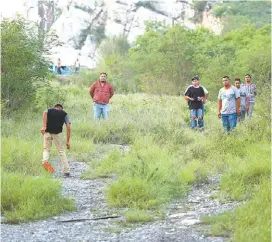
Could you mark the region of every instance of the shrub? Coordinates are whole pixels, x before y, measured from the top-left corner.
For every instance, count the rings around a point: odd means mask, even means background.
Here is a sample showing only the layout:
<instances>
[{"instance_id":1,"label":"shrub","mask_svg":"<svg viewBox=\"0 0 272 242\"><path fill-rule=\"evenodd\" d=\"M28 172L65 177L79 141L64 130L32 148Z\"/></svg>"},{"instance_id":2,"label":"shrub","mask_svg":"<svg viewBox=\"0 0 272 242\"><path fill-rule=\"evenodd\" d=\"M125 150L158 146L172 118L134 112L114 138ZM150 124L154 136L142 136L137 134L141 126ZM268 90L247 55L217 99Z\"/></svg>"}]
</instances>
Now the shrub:
<instances>
[{"instance_id":1,"label":"shrub","mask_svg":"<svg viewBox=\"0 0 272 242\"><path fill-rule=\"evenodd\" d=\"M2 172L1 181L1 211L4 215L8 223L17 223L32 220L45 218L53 215L57 215L65 211L71 211L75 210L74 203L73 201L62 197L60 192L61 190L61 185L57 180L53 180L49 177L34 177L28 176L18 173L10 173Z\"/></svg>"}]
</instances>

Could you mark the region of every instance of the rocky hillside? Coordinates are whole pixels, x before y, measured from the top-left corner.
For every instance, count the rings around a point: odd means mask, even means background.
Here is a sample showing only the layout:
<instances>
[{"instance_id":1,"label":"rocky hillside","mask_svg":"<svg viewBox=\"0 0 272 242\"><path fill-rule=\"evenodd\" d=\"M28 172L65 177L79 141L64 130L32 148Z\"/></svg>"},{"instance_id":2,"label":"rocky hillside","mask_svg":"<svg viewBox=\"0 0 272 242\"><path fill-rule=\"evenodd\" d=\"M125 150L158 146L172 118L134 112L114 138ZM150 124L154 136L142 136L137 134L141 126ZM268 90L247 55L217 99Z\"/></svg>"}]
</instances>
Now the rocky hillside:
<instances>
[{"instance_id":1,"label":"rocky hillside","mask_svg":"<svg viewBox=\"0 0 272 242\"><path fill-rule=\"evenodd\" d=\"M145 29L145 21L165 21L166 25L180 24L192 29L200 25L207 27L216 33L220 33L221 29L220 22L210 14L210 9L217 0L200 2L191 0L159 0L155 1L123 0L79 0L75 1L69 0L43 1L30 1L25 1L24 5L20 10L23 15L39 24L41 30L46 30L55 31L63 45L52 49L52 60L55 62L57 58L62 58L63 64L72 65L77 57L80 57L81 64L91 68L95 67L99 54L99 46L103 39L110 36L119 35L126 35L129 43L133 43L138 36L144 33Z\"/></svg>"}]
</instances>

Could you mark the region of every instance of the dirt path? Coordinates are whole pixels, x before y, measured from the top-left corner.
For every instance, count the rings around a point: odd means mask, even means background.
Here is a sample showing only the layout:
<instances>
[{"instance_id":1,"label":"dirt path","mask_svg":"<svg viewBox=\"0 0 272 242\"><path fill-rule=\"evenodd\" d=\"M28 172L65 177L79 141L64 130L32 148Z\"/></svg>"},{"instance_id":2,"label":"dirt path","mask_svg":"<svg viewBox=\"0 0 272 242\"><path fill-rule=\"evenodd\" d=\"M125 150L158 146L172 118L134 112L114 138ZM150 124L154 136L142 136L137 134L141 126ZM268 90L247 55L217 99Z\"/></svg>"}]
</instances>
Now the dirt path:
<instances>
[{"instance_id":1,"label":"dirt path","mask_svg":"<svg viewBox=\"0 0 272 242\"><path fill-rule=\"evenodd\" d=\"M77 162L70 162L72 176L68 178L59 178L63 183L63 195L75 198L77 210L75 212L67 213L44 220L16 225L1 224L1 239L6 242L10 241L14 242L19 241L42 241L46 242L69 241L73 242L78 241L121 241L125 242L129 241L138 242L152 241L156 242L169 241L185 242L206 241L214 242L225 241L225 239L220 237L206 237L198 231L203 231L203 225L199 224L200 220L200 216L213 214L232 209L238 203L221 204L216 200L209 197L217 191L215 189L218 184L218 177L210 177L207 183L192 187L192 189L187 198L177 200L172 202L166 212L165 219L143 224L139 223L132 228L122 226L120 222L124 220L121 214L121 210L109 208L105 199L104 188L111 181L106 179L88 180L82 180L80 177L87 167L85 163ZM67 222L59 222L62 221L80 219L90 219L108 216L120 215L120 217L116 218Z\"/></svg>"}]
</instances>

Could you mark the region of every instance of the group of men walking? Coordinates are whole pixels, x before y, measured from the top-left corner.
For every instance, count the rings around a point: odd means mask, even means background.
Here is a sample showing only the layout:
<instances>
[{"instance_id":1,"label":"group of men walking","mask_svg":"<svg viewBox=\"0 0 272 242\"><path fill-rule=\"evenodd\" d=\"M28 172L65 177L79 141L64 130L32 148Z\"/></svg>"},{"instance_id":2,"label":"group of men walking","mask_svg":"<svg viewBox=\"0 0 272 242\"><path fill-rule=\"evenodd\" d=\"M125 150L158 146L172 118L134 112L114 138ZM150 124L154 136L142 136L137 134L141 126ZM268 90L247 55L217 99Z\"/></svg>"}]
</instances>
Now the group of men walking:
<instances>
[{"instance_id":1,"label":"group of men walking","mask_svg":"<svg viewBox=\"0 0 272 242\"><path fill-rule=\"evenodd\" d=\"M251 78L250 74L245 74L245 83L241 83L241 79L237 78L234 80L234 86L232 85L228 76L224 76L222 80L224 86L219 90L218 99L218 118L222 120L222 124L224 129L228 132L234 129L237 123L244 120L246 115L249 117L252 116L255 101L255 97L257 93L255 84L251 82ZM204 127L204 105L206 102L208 95L208 91L204 87L200 85L198 76L194 76L192 80L192 84L186 89L185 94L185 99L189 106L190 112L190 127L194 129L198 127L202 131Z\"/></svg>"},{"instance_id":2,"label":"group of men walking","mask_svg":"<svg viewBox=\"0 0 272 242\"><path fill-rule=\"evenodd\" d=\"M223 76L223 86L220 90L218 96L218 118L222 119L223 128L228 132L236 127L237 121L243 120L247 114L247 116L252 116L256 92L256 85L251 82L251 76L248 74L245 75L245 83L241 83L239 78L235 78L235 86L231 85L229 76ZM45 110L43 114L43 125L41 132L44 138L44 148L42 161L43 165L50 173L54 173L54 169L49 163L50 150L52 146L52 142L54 142L60 156L60 162L64 177L70 177L70 168L67 160L64 143L61 136L63 124L65 123L67 131L66 142L66 149L70 148L70 131L71 122L69 116L63 109L62 104L56 104L55 107ZM204 127L204 116L205 104L209 94L207 89L199 84L199 76L192 77L192 85L188 86L185 92L185 98L188 103L190 111L190 127L194 129L198 127L202 131ZM102 72L98 81L94 82L89 89L89 93L92 98L94 103L93 107L94 117L95 120L108 119L109 115L109 101L114 94L114 90L111 84L107 80L107 74Z\"/></svg>"}]
</instances>

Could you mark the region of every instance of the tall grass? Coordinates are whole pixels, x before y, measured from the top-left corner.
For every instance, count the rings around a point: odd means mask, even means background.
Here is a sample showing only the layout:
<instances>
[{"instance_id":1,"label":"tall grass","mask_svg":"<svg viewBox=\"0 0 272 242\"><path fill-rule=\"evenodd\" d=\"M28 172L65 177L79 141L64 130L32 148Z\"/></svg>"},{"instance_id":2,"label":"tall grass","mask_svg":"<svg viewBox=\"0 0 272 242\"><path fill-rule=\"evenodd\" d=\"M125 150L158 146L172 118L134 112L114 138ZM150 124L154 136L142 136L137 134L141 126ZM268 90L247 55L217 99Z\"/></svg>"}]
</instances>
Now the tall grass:
<instances>
[{"instance_id":1,"label":"tall grass","mask_svg":"<svg viewBox=\"0 0 272 242\"><path fill-rule=\"evenodd\" d=\"M61 189L61 184L57 181L52 179L48 176L38 177L29 176L19 173L10 173L4 171L1 175L1 213L3 213L8 223L16 223L43 218L59 214L62 212L75 209L73 201L62 197L60 193Z\"/></svg>"},{"instance_id":2,"label":"tall grass","mask_svg":"<svg viewBox=\"0 0 272 242\"><path fill-rule=\"evenodd\" d=\"M116 173L118 179L107 188L108 203L113 206L128 207L135 209L145 209L156 208L163 204L169 203L173 197L185 195L190 185L204 180L211 174L220 173L222 178L220 183L221 193L220 197L226 200L243 200L247 204L254 199L254 188L260 185L261 181L266 181L270 179L270 137L269 120L261 114L263 110L256 109L253 118L248 119L241 124L230 134L224 132L221 122L216 116L216 103L210 101L207 105L208 111L205 116L205 131L200 133L189 129L189 114L187 106L184 102L182 97L160 96L150 96L142 94L117 95L112 99L110 121L106 123L94 124L90 121L89 128L97 128L92 136L96 137L105 132L99 139L95 138L95 143L117 142L117 138L105 140L110 134L114 137L121 137L125 142L124 135L129 138L125 141L133 147L131 152L123 155L116 151L106 155L102 161L97 160L90 163L90 167L84 175L92 179L99 177L111 176ZM238 221L232 233L244 228ZM127 126L131 127L123 134L122 130ZM258 215L252 210L252 216ZM234 210L235 217L238 212ZM263 226L258 223L257 227ZM268 190L262 192L266 194Z\"/></svg>"},{"instance_id":3,"label":"tall grass","mask_svg":"<svg viewBox=\"0 0 272 242\"><path fill-rule=\"evenodd\" d=\"M88 88L80 88L74 85L64 88L67 94L65 108L72 120L72 126L71 149L68 153L68 157L87 162L90 166L82 177L86 179L94 179L98 177L114 177L114 182L107 187L107 198L111 206L128 207L134 210L151 209L157 208L170 202L172 198L185 195L191 184L203 181L211 174L222 174L220 183L221 193L220 197L233 200L243 200L246 206L250 206L256 199L256 186L263 195L271 196L269 192L263 185L270 179L270 130L269 119L263 115L265 107L256 105L254 117L241 124L229 135L224 132L221 122L216 116L216 103L208 102L206 106L207 110L205 117L205 128L204 132L193 131L189 129L189 110L182 97L176 96L159 96L142 94L114 95L111 101L109 121L94 122L93 118L92 101L88 93ZM24 163L28 158L30 163L26 165L25 174L37 175L44 173L40 168L40 157L42 150L42 138L39 133L41 114L34 114L30 109L23 117L19 115L12 121L7 119L3 121L8 127L2 131L5 143L4 148L12 147L7 154L3 166L6 172L24 170L23 166L17 165L17 159ZM130 153L122 153L118 150L112 150L109 144L130 145L131 149ZM237 219L236 227L231 230L234 235L245 229L242 221ZM265 228L258 219L255 225L261 231ZM21 141L24 153L13 145ZM258 216L256 211L250 210L250 217ZM232 211L236 218L240 217L238 210ZM13 152L18 153L15 160L10 158ZM32 157L27 150L35 150ZM52 156L56 155L55 150Z\"/></svg>"},{"instance_id":4,"label":"tall grass","mask_svg":"<svg viewBox=\"0 0 272 242\"><path fill-rule=\"evenodd\" d=\"M217 235L227 235L231 237L231 241L248 242L253 242L258 241L267 242L271 241L271 183L269 179L262 178L259 184L254 186L253 191L252 199L242 206L237 208L233 211L225 213L215 217L203 217L202 219L204 223L212 224L212 234Z\"/></svg>"}]
</instances>

